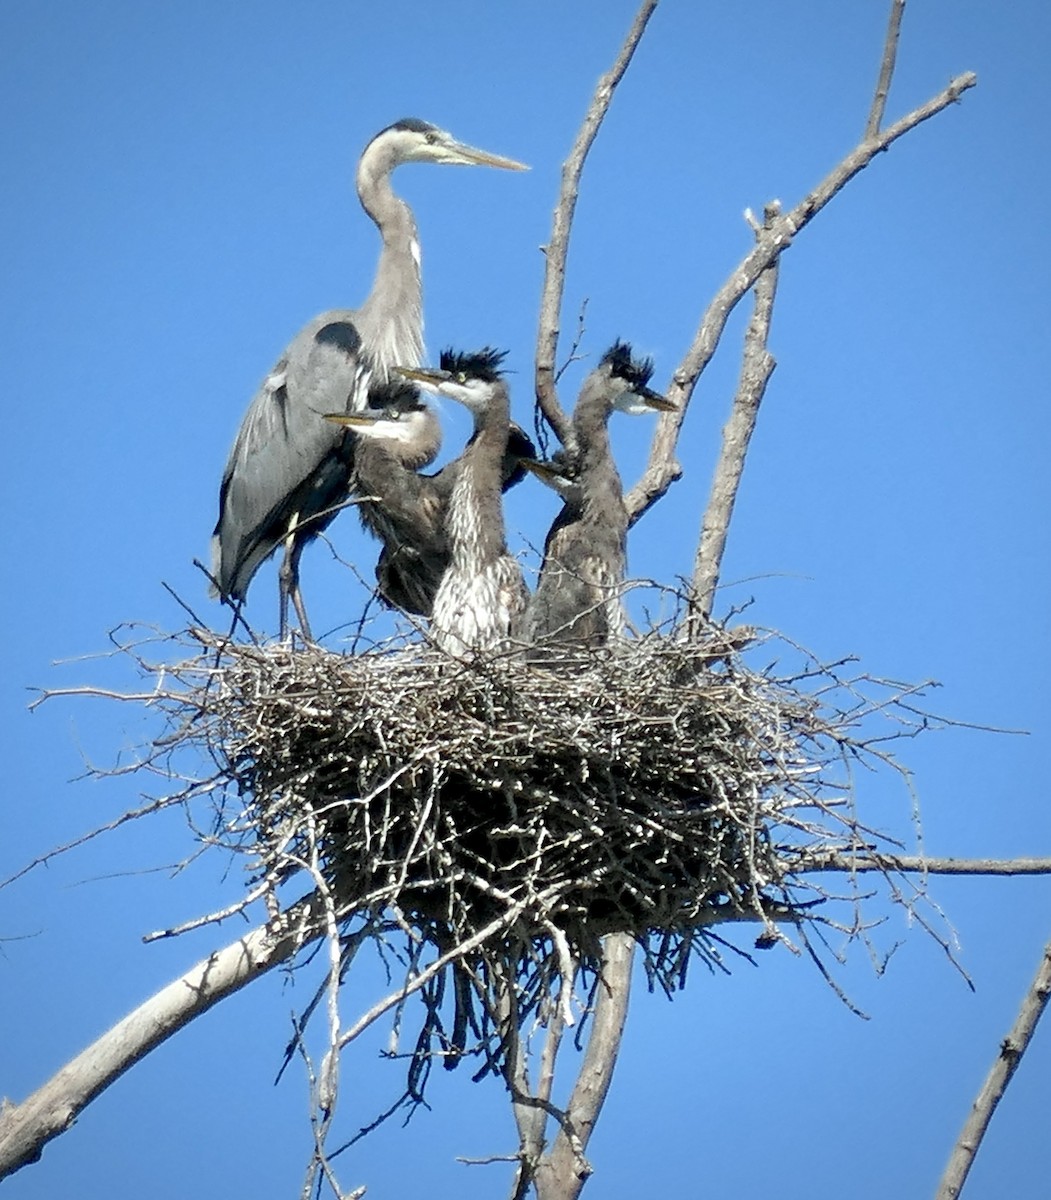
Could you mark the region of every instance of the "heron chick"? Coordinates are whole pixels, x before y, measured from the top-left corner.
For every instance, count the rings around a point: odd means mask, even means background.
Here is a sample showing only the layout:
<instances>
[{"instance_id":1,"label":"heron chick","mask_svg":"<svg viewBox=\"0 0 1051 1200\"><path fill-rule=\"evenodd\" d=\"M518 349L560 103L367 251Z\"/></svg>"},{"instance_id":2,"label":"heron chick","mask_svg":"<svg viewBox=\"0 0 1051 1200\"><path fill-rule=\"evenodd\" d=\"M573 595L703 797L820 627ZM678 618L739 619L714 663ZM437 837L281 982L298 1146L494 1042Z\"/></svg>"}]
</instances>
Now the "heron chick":
<instances>
[{"instance_id":1,"label":"heron chick","mask_svg":"<svg viewBox=\"0 0 1051 1200\"><path fill-rule=\"evenodd\" d=\"M612 453L607 425L614 410L634 414L673 410L674 404L648 386L653 370L652 360L634 357L630 344L617 340L584 381L572 417L578 452L572 461L560 454L549 462L525 465L562 496L564 503L547 536L539 581L523 623L524 639L533 646L529 656L536 662L551 656L543 648L570 643L596 647L623 634L624 618L621 595L626 569L626 543L629 520L624 502L622 483Z\"/></svg>"},{"instance_id":2,"label":"heron chick","mask_svg":"<svg viewBox=\"0 0 1051 1200\"><path fill-rule=\"evenodd\" d=\"M294 338L253 397L229 456L219 491L219 516L212 538L212 593L228 601L243 601L257 568L282 544L286 552L279 572L281 636L287 634L289 601L294 605L304 637L311 636L299 585L299 560L304 546L326 526L350 491L356 440L354 434L323 419L328 412L355 413L366 409L370 389L387 383L394 365L418 365L422 355L422 297L419 238L412 210L392 190L390 176L399 165L415 162L457 165L482 165L524 171L524 164L463 144L444 131L416 118L406 118L382 130L367 145L357 166L356 187L362 207L381 233L382 247L372 290L359 309L333 309L316 316Z\"/></svg>"},{"instance_id":3,"label":"heron chick","mask_svg":"<svg viewBox=\"0 0 1051 1200\"><path fill-rule=\"evenodd\" d=\"M487 347L477 352L464 354L446 352L439 368L398 367L398 373L434 393L454 399L469 409L474 417L475 434L459 458L445 514L444 527L450 550L449 564L440 581L433 602L432 629L437 644L455 657L465 657L475 651L491 652L503 648L515 633L529 597L518 561L507 552L502 505L503 476L510 431L510 398L500 367L506 353Z\"/></svg>"},{"instance_id":4,"label":"heron chick","mask_svg":"<svg viewBox=\"0 0 1051 1200\"><path fill-rule=\"evenodd\" d=\"M445 529L449 500L467 450L477 438L477 428L462 454L433 474L421 475L417 471L434 459L439 436L435 414L420 402L417 386L403 378L372 391L369 409L359 414L327 414L329 420L354 430L358 438L354 464L354 490L361 498L357 505L364 527L384 543L376 567L377 593L388 606L413 615L431 617L437 589L451 561L451 546ZM501 489L505 492L526 477L524 462L536 460L536 449L528 435L512 422L501 468ZM452 352L441 355L445 364Z\"/></svg>"}]
</instances>

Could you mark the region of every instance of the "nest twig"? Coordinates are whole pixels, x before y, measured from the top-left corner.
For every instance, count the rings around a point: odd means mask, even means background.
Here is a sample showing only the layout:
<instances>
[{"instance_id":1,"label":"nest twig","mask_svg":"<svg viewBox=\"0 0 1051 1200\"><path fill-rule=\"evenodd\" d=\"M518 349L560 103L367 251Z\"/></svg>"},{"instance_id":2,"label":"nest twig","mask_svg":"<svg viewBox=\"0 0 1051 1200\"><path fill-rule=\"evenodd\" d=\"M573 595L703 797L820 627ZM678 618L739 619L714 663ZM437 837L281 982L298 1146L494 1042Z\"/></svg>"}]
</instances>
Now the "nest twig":
<instances>
[{"instance_id":1,"label":"nest twig","mask_svg":"<svg viewBox=\"0 0 1051 1200\"><path fill-rule=\"evenodd\" d=\"M866 930L857 878L836 898L806 873L834 853L861 854L900 847L859 823L850 773L857 762L891 761L883 743L921 726L900 685L880 685L811 663L792 676L748 665L765 639L752 629L714 628L690 643L655 632L558 667L529 665L514 656L462 664L417 643L399 641L356 655L278 644L240 644L199 629L179 639L182 661L155 668L133 651L156 685L138 697L165 710L170 727L146 759L151 770L179 774L178 755L206 753L211 770L184 779L181 792L200 839L243 855L250 879L243 906L264 898L275 915L296 879L323 895L330 938L329 994L341 977L340 939L348 961L366 936L401 958L406 983L366 1017L391 1010L402 1033L408 994L422 999L422 1018L410 1044L407 1098L419 1102L433 1060L480 1056L480 1073L507 1070L508 1038L553 1015L572 1025L575 988L594 988L602 936L627 931L642 945L651 980L669 991L681 987L695 958L722 965L718 926L732 920L760 922L760 947L832 926L856 937ZM854 906L845 918L831 915L833 898ZM347 1042L362 1022L332 1037ZM236 905L201 920L228 917Z\"/></svg>"}]
</instances>

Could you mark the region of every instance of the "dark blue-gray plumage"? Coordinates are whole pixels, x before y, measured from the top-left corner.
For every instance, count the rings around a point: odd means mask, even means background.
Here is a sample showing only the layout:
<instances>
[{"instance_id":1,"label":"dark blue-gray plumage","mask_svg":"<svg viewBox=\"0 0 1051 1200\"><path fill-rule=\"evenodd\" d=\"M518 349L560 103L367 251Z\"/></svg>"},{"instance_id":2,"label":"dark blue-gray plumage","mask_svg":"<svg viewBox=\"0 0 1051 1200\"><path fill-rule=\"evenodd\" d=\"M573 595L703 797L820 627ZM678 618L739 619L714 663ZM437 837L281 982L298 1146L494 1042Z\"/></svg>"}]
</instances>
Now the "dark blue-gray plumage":
<instances>
[{"instance_id":1,"label":"dark blue-gray plumage","mask_svg":"<svg viewBox=\"0 0 1051 1200\"><path fill-rule=\"evenodd\" d=\"M279 575L282 637L287 632L289 600L294 604L304 636L311 637L298 582L298 564L304 545L325 527L350 491L355 440L352 432L324 420L325 414L362 412L368 406L370 389L387 383L393 366L419 364L422 354L422 300L419 241L412 211L391 189L390 174L402 163L477 164L520 170L521 164L457 142L450 134L412 117L389 126L370 141L358 164L356 183L360 203L381 232L382 249L372 290L361 308L331 310L313 319L293 340L252 400L232 449L220 487L219 516L212 540L213 593L232 601L244 600L250 581L261 563L283 543L286 552Z\"/></svg>"},{"instance_id":2,"label":"dark blue-gray plumage","mask_svg":"<svg viewBox=\"0 0 1051 1200\"><path fill-rule=\"evenodd\" d=\"M490 652L504 648L515 633L529 596L518 563L507 551L501 502L510 429L510 398L501 368L504 353L487 348L473 354L445 354L441 368L398 368L398 373L419 383L421 387L464 404L474 416L475 434L458 460L444 515L444 533L448 543L448 562L433 598L432 630L436 643L453 656L463 657L477 651Z\"/></svg>"},{"instance_id":3,"label":"dark blue-gray plumage","mask_svg":"<svg viewBox=\"0 0 1051 1200\"><path fill-rule=\"evenodd\" d=\"M652 360L634 358L629 344L617 340L585 380L572 417L578 452L572 462L562 456L548 463L525 464L560 494L565 501L548 534L539 581L523 623L523 638L534 646L529 657L539 661L556 656L544 648L569 643L596 647L622 634L624 621L621 595L625 575L628 520L621 481L611 450L607 423L614 410L632 413L672 409L671 403L648 387L652 372Z\"/></svg>"},{"instance_id":4,"label":"dark blue-gray plumage","mask_svg":"<svg viewBox=\"0 0 1051 1200\"><path fill-rule=\"evenodd\" d=\"M438 587L451 562L452 552L446 527L449 502L465 456L479 434L477 425L463 453L434 474L422 475L417 472L437 443L436 418L419 400L417 387L403 379L373 392L367 414L331 414L329 419L354 430L357 436L354 466L355 491L361 498L357 505L363 525L384 543L376 566L377 592L387 605L413 615L431 617ZM530 438L517 424L511 423L501 469L501 490L505 492L520 482L527 472L523 462L536 460L536 450ZM442 352L443 370L455 359L451 351Z\"/></svg>"}]
</instances>

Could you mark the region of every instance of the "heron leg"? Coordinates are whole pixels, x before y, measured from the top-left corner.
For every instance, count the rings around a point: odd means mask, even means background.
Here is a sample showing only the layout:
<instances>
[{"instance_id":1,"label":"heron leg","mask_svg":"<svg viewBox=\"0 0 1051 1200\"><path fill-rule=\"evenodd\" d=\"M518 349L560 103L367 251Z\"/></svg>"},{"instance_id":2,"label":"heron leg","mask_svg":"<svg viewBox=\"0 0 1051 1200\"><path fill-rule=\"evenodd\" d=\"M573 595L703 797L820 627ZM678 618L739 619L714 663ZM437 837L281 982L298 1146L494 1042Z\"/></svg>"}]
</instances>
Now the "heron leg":
<instances>
[{"instance_id":1,"label":"heron leg","mask_svg":"<svg viewBox=\"0 0 1051 1200\"><path fill-rule=\"evenodd\" d=\"M308 643L313 643L313 638L301 593L298 576L298 561L297 564L296 576L292 586L291 597L300 624L300 628L304 638Z\"/></svg>"},{"instance_id":2,"label":"heron leg","mask_svg":"<svg viewBox=\"0 0 1051 1200\"><path fill-rule=\"evenodd\" d=\"M280 604L279 608L280 624L280 637L283 642L289 634L288 612L290 599L295 609L303 636L309 643L313 640L299 584L299 562L306 541L295 532L290 532L285 539L285 552L279 571ZM300 514L295 514L290 524L290 530L296 530Z\"/></svg>"}]
</instances>

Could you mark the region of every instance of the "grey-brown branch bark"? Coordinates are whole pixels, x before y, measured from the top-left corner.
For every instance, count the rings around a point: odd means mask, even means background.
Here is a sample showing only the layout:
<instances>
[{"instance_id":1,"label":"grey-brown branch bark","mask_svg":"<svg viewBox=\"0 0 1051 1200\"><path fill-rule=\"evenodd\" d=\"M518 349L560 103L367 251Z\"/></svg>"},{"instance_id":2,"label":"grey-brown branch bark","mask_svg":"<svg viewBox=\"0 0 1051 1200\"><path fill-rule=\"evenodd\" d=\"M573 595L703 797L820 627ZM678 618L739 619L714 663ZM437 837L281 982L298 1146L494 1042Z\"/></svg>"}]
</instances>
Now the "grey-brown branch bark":
<instances>
[{"instance_id":1,"label":"grey-brown branch bark","mask_svg":"<svg viewBox=\"0 0 1051 1200\"><path fill-rule=\"evenodd\" d=\"M905 6L905 0L893 0L884 45L884 49L876 89L866 125L865 138L871 138L877 135L881 126L895 66L902 18Z\"/></svg>"},{"instance_id":2,"label":"grey-brown branch bark","mask_svg":"<svg viewBox=\"0 0 1051 1200\"><path fill-rule=\"evenodd\" d=\"M67 1064L43 1086L19 1105L5 1101L0 1112L0 1180L23 1166L38 1160L46 1143L72 1126L82 1109L139 1060L212 1006L294 955L305 944L323 932L323 911L316 897L309 896L289 909L276 924L259 927L220 951L215 952L149 999Z\"/></svg>"},{"instance_id":3,"label":"grey-brown branch bark","mask_svg":"<svg viewBox=\"0 0 1051 1200\"><path fill-rule=\"evenodd\" d=\"M767 345L778 278L779 260L775 260L759 277L754 288L754 310L746 332L740 377L729 418L723 430L721 451L714 474L695 559L690 598L688 632L691 637L697 637L713 606L731 520L748 449L766 387L776 365ZM757 238L770 227L779 214L778 206L772 204L765 209L763 229L756 228Z\"/></svg>"},{"instance_id":4,"label":"grey-brown branch bark","mask_svg":"<svg viewBox=\"0 0 1051 1200\"><path fill-rule=\"evenodd\" d=\"M537 1200L576 1200L592 1170L584 1154L608 1093L621 1042L628 1008L635 941L627 934L612 934L603 939L602 970L590 1034L581 1067L566 1110L565 1121L548 1154L537 1164L536 1179Z\"/></svg>"},{"instance_id":5,"label":"grey-brown branch bark","mask_svg":"<svg viewBox=\"0 0 1051 1200\"><path fill-rule=\"evenodd\" d=\"M678 435L697 381L715 353L731 312L760 276L792 243L795 237L839 191L878 155L903 135L952 104L977 83L976 73L968 72L953 79L943 91L877 135L865 138L797 205L771 224L759 238L756 245L729 275L704 312L693 341L676 370L666 394L676 406L676 411L662 414L654 438L648 464L641 481L625 497L630 519L633 523L665 493L682 471L676 460Z\"/></svg>"},{"instance_id":6,"label":"grey-brown branch bark","mask_svg":"<svg viewBox=\"0 0 1051 1200\"><path fill-rule=\"evenodd\" d=\"M981 859L878 854L862 851L856 854L838 852L820 853L808 850L805 855L805 863L801 868L801 873L834 872L857 873L894 871L912 874L1002 876L1051 875L1051 858Z\"/></svg>"},{"instance_id":7,"label":"grey-brown branch bark","mask_svg":"<svg viewBox=\"0 0 1051 1200\"><path fill-rule=\"evenodd\" d=\"M1034 979L1024 998L1013 1027L1000 1046L997 1056L967 1118L939 1186L935 1200L956 1200L961 1191L994 1112L1025 1052L1051 996L1051 940L1045 945L1040 965Z\"/></svg>"},{"instance_id":8,"label":"grey-brown branch bark","mask_svg":"<svg viewBox=\"0 0 1051 1200\"><path fill-rule=\"evenodd\" d=\"M562 168L560 191L554 214L551 238L544 249L545 269L541 300L536 354L535 383L537 400L545 417L562 443L572 449L572 426L557 397L555 370L569 241L584 162L609 107L615 89L628 67L658 0L644 0L613 65L600 79L571 151Z\"/></svg>"}]
</instances>

